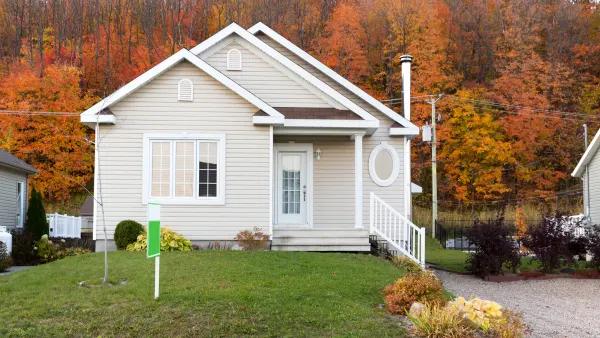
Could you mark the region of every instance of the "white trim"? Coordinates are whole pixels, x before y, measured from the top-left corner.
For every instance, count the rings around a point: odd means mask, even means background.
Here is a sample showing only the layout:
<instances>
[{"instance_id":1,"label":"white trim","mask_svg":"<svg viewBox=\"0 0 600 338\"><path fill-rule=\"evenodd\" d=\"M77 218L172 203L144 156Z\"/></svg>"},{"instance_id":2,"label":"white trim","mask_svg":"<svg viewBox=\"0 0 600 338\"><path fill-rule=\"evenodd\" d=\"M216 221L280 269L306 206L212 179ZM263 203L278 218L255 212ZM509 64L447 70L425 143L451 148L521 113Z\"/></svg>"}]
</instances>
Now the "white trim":
<instances>
[{"instance_id":1,"label":"white trim","mask_svg":"<svg viewBox=\"0 0 600 338\"><path fill-rule=\"evenodd\" d=\"M587 165L589 164L600 147L600 129L596 134L578 163L571 176L578 177L582 177L585 171Z\"/></svg>"},{"instance_id":2,"label":"white trim","mask_svg":"<svg viewBox=\"0 0 600 338\"><path fill-rule=\"evenodd\" d=\"M400 160L397 152L395 148L386 142L382 142L382 143L376 146L371 152L369 158L369 173L372 181L378 185L383 187L392 185L398 177L400 170ZM393 167L390 177L386 179L383 179L378 176L376 172L375 161L378 154L383 151L387 151L390 155L392 159L392 163Z\"/></svg>"},{"instance_id":3,"label":"white trim","mask_svg":"<svg viewBox=\"0 0 600 338\"><path fill-rule=\"evenodd\" d=\"M229 71L241 71L242 69L242 52L235 48L232 49L230 49L227 53L226 65L226 69ZM236 67L230 67L230 63L231 53L237 53L237 54L239 57L239 65Z\"/></svg>"},{"instance_id":4,"label":"white trim","mask_svg":"<svg viewBox=\"0 0 600 338\"><path fill-rule=\"evenodd\" d=\"M339 120L317 119L285 119L283 123L284 127L302 127L325 128L373 128L375 129L379 127L379 120Z\"/></svg>"},{"instance_id":5,"label":"white trim","mask_svg":"<svg viewBox=\"0 0 600 338\"><path fill-rule=\"evenodd\" d=\"M270 126L269 147L269 225L268 223L269 229L269 234L271 239L273 239L273 235L274 207L274 153L274 139L273 126Z\"/></svg>"},{"instance_id":6,"label":"white trim","mask_svg":"<svg viewBox=\"0 0 600 338\"><path fill-rule=\"evenodd\" d=\"M411 194L421 194L423 191L422 187L414 183L411 183Z\"/></svg>"},{"instance_id":7,"label":"white trim","mask_svg":"<svg viewBox=\"0 0 600 338\"><path fill-rule=\"evenodd\" d=\"M24 181L17 181L17 194L19 195L20 192L20 200L17 201L20 213L20 221L18 218L17 221L16 227L19 228L23 228L24 226L25 220L25 216L27 212L26 208L25 207L25 199L26 191L27 187ZM21 191L18 191L20 187Z\"/></svg>"},{"instance_id":8,"label":"white trim","mask_svg":"<svg viewBox=\"0 0 600 338\"><path fill-rule=\"evenodd\" d=\"M142 204L157 203L164 205L225 205L226 197L226 134L189 134L185 132L179 133L143 133L143 159L142 182ZM150 197L151 167L151 151L150 146L151 142L160 140L171 141L177 141L192 140L197 141L210 140L218 142L218 163L217 167L218 173L218 178L217 197L197 197L197 176L195 172L194 186L195 184L193 197L175 197L172 192L170 197ZM174 173L173 168L175 164L171 159L171 177ZM174 189L173 179L171 179L171 191ZM173 147L171 150L171 158L174 158Z\"/></svg>"},{"instance_id":9,"label":"white trim","mask_svg":"<svg viewBox=\"0 0 600 338\"><path fill-rule=\"evenodd\" d=\"M264 116L253 116L252 120L254 124L265 125L271 125L275 124L276 125L280 125L284 123L284 117Z\"/></svg>"},{"instance_id":10,"label":"white trim","mask_svg":"<svg viewBox=\"0 0 600 338\"><path fill-rule=\"evenodd\" d=\"M419 135L419 131L418 129L406 128L400 128L394 127L389 129L389 136L408 136L412 138L413 138Z\"/></svg>"},{"instance_id":11,"label":"white trim","mask_svg":"<svg viewBox=\"0 0 600 338\"><path fill-rule=\"evenodd\" d=\"M80 122L81 122L91 127L95 126L96 123L105 124L112 124L112 125L116 124L116 116L111 114L107 115L101 114L103 115L85 115L81 114L80 117Z\"/></svg>"},{"instance_id":12,"label":"white trim","mask_svg":"<svg viewBox=\"0 0 600 338\"><path fill-rule=\"evenodd\" d=\"M354 135L355 147L355 224L354 228L363 228L362 220L363 216L363 151L363 135L361 134Z\"/></svg>"},{"instance_id":13,"label":"white trim","mask_svg":"<svg viewBox=\"0 0 600 338\"><path fill-rule=\"evenodd\" d=\"M405 137L404 140L404 176L404 188L405 198L404 197L405 210L404 211L406 219L412 222L412 209L411 174L411 153L410 149L411 145L411 141Z\"/></svg>"},{"instance_id":14,"label":"white trim","mask_svg":"<svg viewBox=\"0 0 600 338\"><path fill-rule=\"evenodd\" d=\"M337 73L326 66L306 52L292 43L276 32L261 22L259 22L247 30L254 35L260 31L286 48L299 57L325 74L356 95L393 120L399 123L406 128L411 129L416 129L418 135L418 127L388 107L383 104Z\"/></svg>"},{"instance_id":15,"label":"white trim","mask_svg":"<svg viewBox=\"0 0 600 338\"><path fill-rule=\"evenodd\" d=\"M193 54L198 55L225 38L234 33L247 41L285 66L317 88L325 93L341 104L354 112L365 120L377 120L375 117L346 97L283 55L235 23L234 22L190 50Z\"/></svg>"},{"instance_id":16,"label":"white trim","mask_svg":"<svg viewBox=\"0 0 600 338\"><path fill-rule=\"evenodd\" d=\"M274 135L317 135L340 136L351 136L358 134L366 134L365 129L353 129L331 128L285 128L279 127L274 129Z\"/></svg>"},{"instance_id":17,"label":"white trim","mask_svg":"<svg viewBox=\"0 0 600 338\"><path fill-rule=\"evenodd\" d=\"M277 117L284 117L269 105L232 80L186 49L182 49L122 87L84 112L80 116L82 122L94 122L98 119L95 115L104 109L118 102L139 88L143 86L167 70L184 60L186 60L193 64L242 97L269 115ZM101 123L104 116L112 116L110 115L100 115Z\"/></svg>"},{"instance_id":18,"label":"white trim","mask_svg":"<svg viewBox=\"0 0 600 338\"><path fill-rule=\"evenodd\" d=\"M272 168L274 169L272 180L274 188L272 191L274 193L272 202L273 212L274 216L278 215L278 205L276 196L278 196L278 183L277 179L278 175L277 161L279 150L286 150L307 151L307 190L309 201L307 205L307 228L313 228L314 190L314 181L313 176L314 172L313 155L313 143L273 143L273 164ZM273 227L282 228L288 227L291 228L298 228L300 225L279 224L277 217L274 217Z\"/></svg>"},{"instance_id":19,"label":"white trim","mask_svg":"<svg viewBox=\"0 0 600 338\"><path fill-rule=\"evenodd\" d=\"M95 164L94 165L94 175L93 199L93 204L92 227L92 239L95 240L97 239L96 231L97 227L98 209L98 202L97 198L99 198L98 194L99 178L98 172L99 168L99 154L97 145L100 139L99 136L101 130L100 126L97 127L98 132L95 133L94 148L94 154L95 152L94 160Z\"/></svg>"},{"instance_id":20,"label":"white trim","mask_svg":"<svg viewBox=\"0 0 600 338\"><path fill-rule=\"evenodd\" d=\"M194 87L193 83L190 79L184 78L186 79L181 79L178 83L178 101L193 101L194 99ZM190 89L190 94L189 98L182 95L181 91L181 87L182 83L189 83Z\"/></svg>"}]
</instances>

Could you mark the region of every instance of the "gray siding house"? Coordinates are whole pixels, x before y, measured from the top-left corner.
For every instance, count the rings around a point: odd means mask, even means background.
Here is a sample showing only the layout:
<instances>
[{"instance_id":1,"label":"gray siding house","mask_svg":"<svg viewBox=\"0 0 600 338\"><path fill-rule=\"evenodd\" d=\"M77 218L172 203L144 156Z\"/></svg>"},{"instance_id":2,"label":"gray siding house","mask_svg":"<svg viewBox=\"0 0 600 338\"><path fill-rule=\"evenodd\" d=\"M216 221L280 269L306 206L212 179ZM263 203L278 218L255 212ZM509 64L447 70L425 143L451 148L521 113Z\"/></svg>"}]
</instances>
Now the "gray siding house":
<instances>
[{"instance_id":1,"label":"gray siding house","mask_svg":"<svg viewBox=\"0 0 600 338\"><path fill-rule=\"evenodd\" d=\"M573 176L582 178L583 181L584 213L588 220L587 224L590 225L600 224L600 156L598 151L600 148L600 131L598 131L591 143L589 145L572 174Z\"/></svg>"},{"instance_id":2,"label":"gray siding house","mask_svg":"<svg viewBox=\"0 0 600 338\"><path fill-rule=\"evenodd\" d=\"M182 49L81 114L81 121L99 132L95 135L102 140L96 149L95 195L101 187L109 243L111 247L115 227L121 220L134 219L145 225L148 202L161 204L161 223L201 245L213 241L230 241L241 231L259 228L270 236L272 250L337 251L370 251L369 234L388 241L396 250L421 262L425 233L411 223L410 140L420 132L410 120L410 71L412 56L401 57L404 95L402 115L381 103L260 22L247 31L233 23L191 50ZM93 203L93 239L103 240L98 203ZM96 248L103 249L104 241L97 241Z\"/></svg>"},{"instance_id":3,"label":"gray siding house","mask_svg":"<svg viewBox=\"0 0 600 338\"><path fill-rule=\"evenodd\" d=\"M28 181L29 175L37 174L37 170L8 152L0 149L0 227L13 228L19 228L24 226L28 202Z\"/></svg>"}]
</instances>

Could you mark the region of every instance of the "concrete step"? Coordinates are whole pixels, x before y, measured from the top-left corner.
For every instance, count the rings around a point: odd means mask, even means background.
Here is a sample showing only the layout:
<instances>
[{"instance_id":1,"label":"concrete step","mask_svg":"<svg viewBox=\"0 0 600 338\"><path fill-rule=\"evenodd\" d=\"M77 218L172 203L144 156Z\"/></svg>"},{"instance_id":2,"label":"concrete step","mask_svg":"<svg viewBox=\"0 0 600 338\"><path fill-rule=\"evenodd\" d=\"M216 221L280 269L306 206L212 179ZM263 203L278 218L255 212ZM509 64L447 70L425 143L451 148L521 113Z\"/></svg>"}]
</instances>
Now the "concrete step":
<instances>
[{"instance_id":1,"label":"concrete step","mask_svg":"<svg viewBox=\"0 0 600 338\"><path fill-rule=\"evenodd\" d=\"M274 237L272 241L273 245L360 245L370 245L367 237Z\"/></svg>"},{"instance_id":2,"label":"concrete step","mask_svg":"<svg viewBox=\"0 0 600 338\"><path fill-rule=\"evenodd\" d=\"M305 237L312 238L316 237L323 238L365 238L368 240L369 233L369 229L354 229L352 228L346 229L291 229L274 229L273 234L273 238L290 237L300 238Z\"/></svg>"},{"instance_id":3,"label":"concrete step","mask_svg":"<svg viewBox=\"0 0 600 338\"><path fill-rule=\"evenodd\" d=\"M309 251L318 252L369 252L372 248L368 245L272 245L271 250L276 251L304 251L311 252Z\"/></svg>"}]
</instances>

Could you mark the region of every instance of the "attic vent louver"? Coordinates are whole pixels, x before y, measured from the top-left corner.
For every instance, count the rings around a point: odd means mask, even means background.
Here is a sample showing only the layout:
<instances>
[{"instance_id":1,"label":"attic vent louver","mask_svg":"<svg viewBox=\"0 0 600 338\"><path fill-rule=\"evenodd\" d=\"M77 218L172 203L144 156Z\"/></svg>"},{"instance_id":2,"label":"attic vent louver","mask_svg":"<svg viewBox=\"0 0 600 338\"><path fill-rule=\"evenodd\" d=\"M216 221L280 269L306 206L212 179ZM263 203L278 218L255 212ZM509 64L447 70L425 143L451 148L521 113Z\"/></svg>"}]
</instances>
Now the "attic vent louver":
<instances>
[{"instance_id":1,"label":"attic vent louver","mask_svg":"<svg viewBox=\"0 0 600 338\"><path fill-rule=\"evenodd\" d=\"M241 52L237 49L232 49L228 51L227 56L227 70L242 70L242 57Z\"/></svg>"},{"instance_id":2,"label":"attic vent louver","mask_svg":"<svg viewBox=\"0 0 600 338\"><path fill-rule=\"evenodd\" d=\"M181 101L193 101L193 83L188 79L183 79L179 82L178 87L178 100Z\"/></svg>"}]
</instances>

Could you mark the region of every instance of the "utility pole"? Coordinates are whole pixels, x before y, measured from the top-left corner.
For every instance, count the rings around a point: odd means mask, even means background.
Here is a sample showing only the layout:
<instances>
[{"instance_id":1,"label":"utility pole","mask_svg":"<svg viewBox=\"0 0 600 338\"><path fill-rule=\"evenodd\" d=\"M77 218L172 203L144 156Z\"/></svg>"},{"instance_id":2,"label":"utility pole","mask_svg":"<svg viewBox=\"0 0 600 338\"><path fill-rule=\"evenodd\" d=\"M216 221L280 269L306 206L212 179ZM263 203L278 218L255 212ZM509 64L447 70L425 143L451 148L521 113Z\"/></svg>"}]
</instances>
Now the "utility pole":
<instances>
[{"instance_id":1,"label":"utility pole","mask_svg":"<svg viewBox=\"0 0 600 338\"><path fill-rule=\"evenodd\" d=\"M438 94L437 97L433 95L430 96L430 100L426 102L431 104L432 110L432 238L435 238L436 227L436 223L438 215L438 208L437 185L437 165L436 142L436 102L442 98L442 94Z\"/></svg>"}]
</instances>

